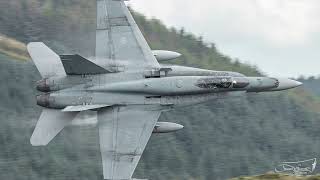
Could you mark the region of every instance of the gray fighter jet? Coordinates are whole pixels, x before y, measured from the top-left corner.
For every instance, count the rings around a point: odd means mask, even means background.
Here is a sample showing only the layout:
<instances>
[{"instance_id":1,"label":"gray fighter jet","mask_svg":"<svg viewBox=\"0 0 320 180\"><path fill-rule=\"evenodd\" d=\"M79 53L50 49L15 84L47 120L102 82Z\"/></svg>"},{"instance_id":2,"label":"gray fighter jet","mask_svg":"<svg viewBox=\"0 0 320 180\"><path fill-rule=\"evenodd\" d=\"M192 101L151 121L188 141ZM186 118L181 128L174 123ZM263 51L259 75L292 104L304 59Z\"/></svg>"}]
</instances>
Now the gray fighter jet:
<instances>
[{"instance_id":1,"label":"gray fighter jet","mask_svg":"<svg viewBox=\"0 0 320 180\"><path fill-rule=\"evenodd\" d=\"M44 108L30 141L33 146L45 146L65 127L71 123L79 113L92 111L96 111L98 122L101 155L103 164L103 174L105 179L114 180L130 180L152 133L164 133L176 131L183 128L182 125L166 122L157 122L162 112L170 110L175 107L187 106L229 97L237 96L247 92L256 92L279 91L301 86L300 82L285 78L255 77L248 77L236 72L227 72L207 70L183 66L159 64L160 61L174 59L181 55L177 53L163 50L152 51L143 36L123 0L97 0L96 54L94 58L85 58L79 55L58 55L51 50L41 42L28 43L28 50L38 70L43 78L37 84L37 90L45 93L37 97L37 104Z\"/></svg>"}]
</instances>

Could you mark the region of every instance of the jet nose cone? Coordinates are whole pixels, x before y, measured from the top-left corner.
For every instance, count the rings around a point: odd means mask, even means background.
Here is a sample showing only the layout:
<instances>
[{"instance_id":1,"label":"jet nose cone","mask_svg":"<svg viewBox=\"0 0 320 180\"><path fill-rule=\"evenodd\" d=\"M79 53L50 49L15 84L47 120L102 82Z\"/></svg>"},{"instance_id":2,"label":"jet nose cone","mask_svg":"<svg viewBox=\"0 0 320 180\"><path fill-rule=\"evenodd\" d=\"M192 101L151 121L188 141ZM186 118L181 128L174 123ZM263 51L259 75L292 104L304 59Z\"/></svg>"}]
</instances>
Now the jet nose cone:
<instances>
[{"instance_id":1,"label":"jet nose cone","mask_svg":"<svg viewBox=\"0 0 320 180\"><path fill-rule=\"evenodd\" d=\"M184 126L179 124L177 124L178 126L177 130L178 128L179 130L184 128Z\"/></svg>"},{"instance_id":2,"label":"jet nose cone","mask_svg":"<svg viewBox=\"0 0 320 180\"><path fill-rule=\"evenodd\" d=\"M297 87L302 86L304 84L302 82L296 81L295 80L296 86Z\"/></svg>"},{"instance_id":3,"label":"jet nose cone","mask_svg":"<svg viewBox=\"0 0 320 180\"><path fill-rule=\"evenodd\" d=\"M275 89L279 90L283 90L290 89L303 85L301 84L304 84L298 81L286 78L278 78L279 84L279 86Z\"/></svg>"}]
</instances>

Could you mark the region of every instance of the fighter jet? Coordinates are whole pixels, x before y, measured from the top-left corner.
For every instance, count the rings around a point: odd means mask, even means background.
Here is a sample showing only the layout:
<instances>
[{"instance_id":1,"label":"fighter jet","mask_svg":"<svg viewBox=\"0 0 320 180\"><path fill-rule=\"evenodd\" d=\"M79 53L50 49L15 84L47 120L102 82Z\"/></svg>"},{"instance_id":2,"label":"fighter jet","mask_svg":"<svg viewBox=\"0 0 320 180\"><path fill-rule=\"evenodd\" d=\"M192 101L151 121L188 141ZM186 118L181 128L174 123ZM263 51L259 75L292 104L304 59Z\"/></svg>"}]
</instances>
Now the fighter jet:
<instances>
[{"instance_id":1,"label":"fighter jet","mask_svg":"<svg viewBox=\"0 0 320 180\"><path fill-rule=\"evenodd\" d=\"M158 122L161 113L175 108L197 104L240 95L249 92L258 92L279 91L301 86L300 82L285 78L261 77L248 77L236 72L215 71L175 65L168 65L158 63L177 58L182 54L170 51L158 50L151 50L123 0L97 0L97 16L95 58L85 58L78 54L72 55L58 55L41 42L33 42L28 44L28 51L43 79L37 82L36 87L42 94L36 97L37 104L43 107L43 111L38 121L30 141L33 146L45 146L65 127L69 125L79 113L95 111L97 115L104 180L130 180L152 133L163 133L172 132L182 129L182 125L166 122Z\"/></svg>"}]
</instances>

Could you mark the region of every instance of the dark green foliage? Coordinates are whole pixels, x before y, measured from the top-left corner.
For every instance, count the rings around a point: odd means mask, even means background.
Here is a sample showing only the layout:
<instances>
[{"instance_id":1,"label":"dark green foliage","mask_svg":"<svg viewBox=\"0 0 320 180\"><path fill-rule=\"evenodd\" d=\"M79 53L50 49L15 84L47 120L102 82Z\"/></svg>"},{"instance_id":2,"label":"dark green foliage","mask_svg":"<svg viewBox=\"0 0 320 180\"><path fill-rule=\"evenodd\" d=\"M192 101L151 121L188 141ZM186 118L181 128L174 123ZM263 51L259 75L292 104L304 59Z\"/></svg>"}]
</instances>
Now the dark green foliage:
<instances>
[{"instance_id":1,"label":"dark green foliage","mask_svg":"<svg viewBox=\"0 0 320 180\"><path fill-rule=\"evenodd\" d=\"M279 162L287 160L301 160L309 158L319 157L320 137L318 130L320 126L320 119L313 109L309 110L300 103L307 99L292 91L288 97L287 92L282 93L248 94L238 98L217 100L201 105L179 109L164 114L159 121L169 121L183 124L185 129L174 134L153 135L135 175L140 178L148 178L154 180L178 180L182 179L197 180L218 180L241 175L249 175L261 173L272 170ZM30 62L24 63L14 61L10 58L0 55L0 110L1 114L0 121L0 179L63 180L67 179L88 180L102 179L101 162L96 128L67 128L47 147L31 147L29 139L41 110L35 104L34 97L37 93L34 89L34 82L40 78L34 66ZM80 52L86 55L92 54L94 39L94 1L80 0L11 0L0 2L0 32L9 35L25 42L36 39L47 42L59 52ZM157 19L146 20L141 14L135 14L136 19L151 45L153 49L164 49L178 51L184 55L174 63L210 69L238 71L248 75L260 75L259 71L251 66L240 63L222 54L216 49L214 44L209 45L203 42L202 38L195 36L183 29L179 30L173 28L168 29Z\"/></svg>"}]
</instances>

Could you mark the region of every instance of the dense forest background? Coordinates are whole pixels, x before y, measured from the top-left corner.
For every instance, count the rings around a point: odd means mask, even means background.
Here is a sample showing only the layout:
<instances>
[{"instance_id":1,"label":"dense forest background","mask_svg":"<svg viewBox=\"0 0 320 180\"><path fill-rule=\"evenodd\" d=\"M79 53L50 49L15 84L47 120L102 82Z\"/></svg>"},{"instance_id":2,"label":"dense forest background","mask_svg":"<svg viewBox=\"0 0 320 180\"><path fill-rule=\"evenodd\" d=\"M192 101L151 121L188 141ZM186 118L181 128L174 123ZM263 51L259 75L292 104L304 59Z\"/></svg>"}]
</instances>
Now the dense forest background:
<instances>
[{"instance_id":1,"label":"dense forest background","mask_svg":"<svg viewBox=\"0 0 320 180\"><path fill-rule=\"evenodd\" d=\"M318 132L320 125L320 81L316 78L304 78L306 86L295 90L277 93L248 94L238 98L229 98L191 107L179 109L163 114L160 121L167 121L176 122L184 125L185 129L176 133L152 136L134 177L156 180L179 180L183 179L194 180L222 180L237 176L258 174L273 170L279 162L301 160L320 157L320 136ZM41 78L31 61L19 61L3 52L0 56L0 146L0 179L20 180L25 179L35 180L40 179L56 180L73 179L102 179L101 164L97 131L96 127L68 127L47 147L33 147L28 143L41 109L35 105L35 95L39 93L34 90L34 82ZM95 0L12 0L0 2L0 33L25 43L31 41L44 41L58 53L79 53L86 56L91 56L93 51L95 23ZM156 19L147 19L139 13L134 13L136 20L153 49L165 49L181 52L184 56L172 63L181 64L209 69L238 71L247 75L258 75L262 74L258 68L251 65L245 64L236 59L232 59L218 51L214 43L205 43L202 37L198 37L184 29L168 28Z\"/></svg>"}]
</instances>

